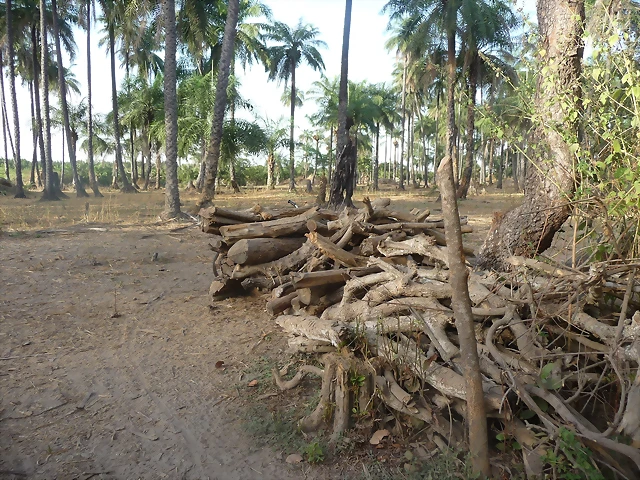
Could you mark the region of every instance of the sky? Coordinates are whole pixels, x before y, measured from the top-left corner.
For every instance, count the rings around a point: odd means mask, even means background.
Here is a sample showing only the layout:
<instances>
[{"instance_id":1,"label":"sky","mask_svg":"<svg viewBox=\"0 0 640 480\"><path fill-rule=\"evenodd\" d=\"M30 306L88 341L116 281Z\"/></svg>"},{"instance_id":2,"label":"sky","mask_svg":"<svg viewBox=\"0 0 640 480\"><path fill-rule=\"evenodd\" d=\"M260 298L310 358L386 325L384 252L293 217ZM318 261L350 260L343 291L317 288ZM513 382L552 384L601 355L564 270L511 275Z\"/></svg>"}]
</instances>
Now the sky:
<instances>
[{"instance_id":1,"label":"sky","mask_svg":"<svg viewBox=\"0 0 640 480\"><path fill-rule=\"evenodd\" d=\"M380 12L388 0L353 0L349 61L349 79L356 82L365 80L371 83L391 82L396 52L386 50L388 16ZM325 75L330 78L339 76L345 5L345 0L261 0L272 9L274 19L292 25L297 24L299 20L317 27L320 33L319 38L327 43L327 48L321 50L326 68ZM256 65L239 74L242 95L253 105L255 113L272 118L288 117L289 109L280 102L284 85L269 81L263 67ZM110 65L106 49L98 47L98 41L104 36L101 25L94 25L92 32L92 69L93 107L95 112L106 114L111 111ZM19 86L17 91L21 133L21 157L31 160L32 150L31 123L29 94L26 86ZM71 102L77 103L86 96L86 37L84 31L76 30L77 53L72 68L81 88L81 95L71 95ZM303 65L296 72L296 86L306 92L311 88L313 82L320 79L320 74ZM315 112L315 103L308 98L304 105L296 110L296 134L311 126L305 117ZM62 158L62 136L59 130L52 132L52 154L55 162ZM525 11L534 12L535 0L518 0L519 7L524 3ZM118 86L124 77L124 68L119 68L117 74ZM86 154L78 148L78 160L85 160ZM7 85L7 91L8 113L11 113ZM69 59L65 56L65 67L69 67ZM54 94L50 101L56 102ZM246 117L251 115L238 113Z\"/></svg>"}]
</instances>

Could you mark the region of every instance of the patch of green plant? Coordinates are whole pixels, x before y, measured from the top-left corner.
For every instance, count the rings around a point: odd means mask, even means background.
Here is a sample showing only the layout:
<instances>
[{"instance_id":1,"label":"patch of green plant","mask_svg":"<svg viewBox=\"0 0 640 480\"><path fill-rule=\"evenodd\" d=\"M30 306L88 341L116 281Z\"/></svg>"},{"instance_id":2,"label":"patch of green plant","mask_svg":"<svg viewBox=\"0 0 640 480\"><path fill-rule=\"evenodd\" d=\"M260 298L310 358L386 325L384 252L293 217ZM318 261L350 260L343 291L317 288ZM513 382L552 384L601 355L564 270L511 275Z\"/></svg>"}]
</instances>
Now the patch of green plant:
<instances>
[{"instance_id":1,"label":"patch of green plant","mask_svg":"<svg viewBox=\"0 0 640 480\"><path fill-rule=\"evenodd\" d=\"M606 479L592 461L592 452L580 442L574 432L562 426L558 432L557 447L557 453L553 450L549 449L542 459L547 464L554 473L554 477L563 480L602 480Z\"/></svg>"},{"instance_id":2,"label":"patch of green plant","mask_svg":"<svg viewBox=\"0 0 640 480\"><path fill-rule=\"evenodd\" d=\"M304 456L308 463L312 464L316 464L321 463L325 460L325 454L326 450L324 445L319 442L321 441L315 440L306 446L303 451Z\"/></svg>"}]
</instances>

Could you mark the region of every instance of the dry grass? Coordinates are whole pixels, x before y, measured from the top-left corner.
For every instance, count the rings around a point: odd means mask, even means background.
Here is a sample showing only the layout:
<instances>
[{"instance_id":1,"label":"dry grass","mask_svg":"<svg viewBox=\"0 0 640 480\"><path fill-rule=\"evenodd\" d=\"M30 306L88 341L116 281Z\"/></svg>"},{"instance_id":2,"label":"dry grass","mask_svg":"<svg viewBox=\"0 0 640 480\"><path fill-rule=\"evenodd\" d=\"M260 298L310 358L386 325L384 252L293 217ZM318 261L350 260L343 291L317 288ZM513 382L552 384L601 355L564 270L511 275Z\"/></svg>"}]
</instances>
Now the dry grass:
<instances>
[{"instance_id":1,"label":"dry grass","mask_svg":"<svg viewBox=\"0 0 640 480\"><path fill-rule=\"evenodd\" d=\"M40 202L41 192L30 191L26 200L15 199L10 196L0 196L0 228L6 232L27 232L50 228L66 227L86 223L94 223L123 226L132 225L150 225L158 222L158 216L164 208L164 191L140 192L136 194L124 194L103 189L104 198L74 198L72 192L67 192L71 198L55 202ZM470 224L477 230L466 239L470 247L478 247L489 229L494 211L510 209L521 202L522 194L513 193L512 185L505 185L505 191L498 191L493 187L487 188L487 193L471 197L460 203L460 214L470 216ZM290 198L301 207L314 205L315 195L302 192L290 194L284 186L272 191L255 187L244 188L240 195L224 190L216 197L216 204L223 207L248 208L257 204L273 207L286 207ZM411 189L403 192L383 185L380 193L372 196L389 196L394 209L408 211L414 208L430 208L434 217L440 215L440 205L436 202L437 190ZM194 213L198 194L194 192L181 192L182 210ZM360 200L369 193L360 188L355 195L356 205L361 205Z\"/></svg>"}]
</instances>

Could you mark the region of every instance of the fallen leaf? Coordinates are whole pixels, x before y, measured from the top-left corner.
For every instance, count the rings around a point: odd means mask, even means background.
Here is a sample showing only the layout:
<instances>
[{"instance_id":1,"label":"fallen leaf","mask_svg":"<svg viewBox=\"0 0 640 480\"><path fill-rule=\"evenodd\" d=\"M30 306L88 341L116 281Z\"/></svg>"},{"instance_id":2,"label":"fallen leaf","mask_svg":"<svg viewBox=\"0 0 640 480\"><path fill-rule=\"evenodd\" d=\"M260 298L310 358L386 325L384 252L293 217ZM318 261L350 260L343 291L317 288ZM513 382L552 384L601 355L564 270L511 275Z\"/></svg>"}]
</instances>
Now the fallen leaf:
<instances>
[{"instance_id":1,"label":"fallen leaf","mask_svg":"<svg viewBox=\"0 0 640 480\"><path fill-rule=\"evenodd\" d=\"M225 362L223 361L217 361L215 364L215 368L220 369L224 367L225 366Z\"/></svg>"},{"instance_id":2,"label":"fallen leaf","mask_svg":"<svg viewBox=\"0 0 640 480\"><path fill-rule=\"evenodd\" d=\"M252 381L248 383L248 387L256 387L258 384L258 380L252 380Z\"/></svg>"},{"instance_id":3,"label":"fallen leaf","mask_svg":"<svg viewBox=\"0 0 640 480\"><path fill-rule=\"evenodd\" d=\"M380 429L382 430L377 430L373 435L370 440L370 444L374 445L378 445L382 440L383 439L389 435L389 431L385 429Z\"/></svg>"},{"instance_id":4,"label":"fallen leaf","mask_svg":"<svg viewBox=\"0 0 640 480\"><path fill-rule=\"evenodd\" d=\"M285 461L289 464L295 464L300 463L303 461L303 457L301 455L297 454L292 454L288 456Z\"/></svg>"}]
</instances>

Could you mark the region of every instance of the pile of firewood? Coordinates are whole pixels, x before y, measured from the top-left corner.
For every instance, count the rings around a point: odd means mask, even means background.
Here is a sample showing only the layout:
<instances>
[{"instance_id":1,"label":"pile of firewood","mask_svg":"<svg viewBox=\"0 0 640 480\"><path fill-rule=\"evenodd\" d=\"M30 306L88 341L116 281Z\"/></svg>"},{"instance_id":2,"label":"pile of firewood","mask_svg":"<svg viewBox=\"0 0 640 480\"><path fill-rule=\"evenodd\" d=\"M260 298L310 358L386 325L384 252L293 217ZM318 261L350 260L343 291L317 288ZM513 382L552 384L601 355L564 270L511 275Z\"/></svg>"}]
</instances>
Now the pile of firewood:
<instances>
[{"instance_id":1,"label":"pile of firewood","mask_svg":"<svg viewBox=\"0 0 640 480\"><path fill-rule=\"evenodd\" d=\"M332 418L334 439L340 436L354 418L382 405L396 412L395 421L404 416L427 422L440 441L460 447L466 438L461 423L466 417L466 394L453 315L443 219L432 219L428 210L404 213L391 210L389 199L365 200L363 208L338 212L316 208L271 211L258 207L240 212L214 207L200 211L204 231L211 234L214 278L210 290L212 301L255 288L271 293L266 308L288 335L292 351L323 353L324 369L304 365L291 380L283 380L284 372L273 370L275 382L283 390L294 388L307 373L322 376L321 399L315 411L299 421L303 431L313 431ZM640 313L633 314L640 303L640 288L635 286L636 263L601 264L591 269L574 269L548 261L511 257L512 270L501 275L469 271L469 281L488 416L502 429L502 435L521 447L528 475L543 475L551 457L567 446L562 433L567 428L594 452L593 468L614 470L629 479L640 469L640 380L637 370L640 359ZM463 233L471 231L465 218L461 218ZM564 452L566 459L576 453Z\"/></svg>"}]
</instances>

